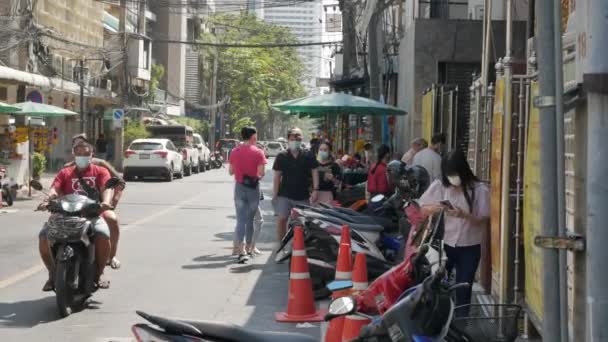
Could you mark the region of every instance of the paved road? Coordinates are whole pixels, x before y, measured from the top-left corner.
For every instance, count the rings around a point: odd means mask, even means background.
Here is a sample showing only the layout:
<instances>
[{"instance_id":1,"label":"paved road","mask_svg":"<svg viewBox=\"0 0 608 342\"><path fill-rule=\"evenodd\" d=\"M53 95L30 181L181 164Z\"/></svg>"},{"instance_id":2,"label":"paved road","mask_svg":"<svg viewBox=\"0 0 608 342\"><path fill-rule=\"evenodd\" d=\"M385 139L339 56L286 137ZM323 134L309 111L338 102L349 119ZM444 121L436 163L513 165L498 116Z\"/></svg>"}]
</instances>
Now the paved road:
<instances>
[{"instance_id":1,"label":"paved road","mask_svg":"<svg viewBox=\"0 0 608 342\"><path fill-rule=\"evenodd\" d=\"M38 258L36 236L46 214L32 212L35 201L20 201L8 212L0 213L0 341L62 341L132 341L130 325L143 321L134 313L136 309L167 316L226 321L260 330L296 331L319 337L321 328L318 324L302 327L274 323L274 312L286 308L288 265L277 265L269 259L274 237L273 217L269 213L269 200L264 205L266 222L263 229L261 248L265 253L250 265L236 265L230 256L234 216L232 201L232 182L225 169L212 171L169 183L159 182L141 182L129 183L119 209L123 228L118 254L124 266L119 270L107 270L106 274L111 281L111 289L97 292L91 307L64 319L58 317L53 294L40 292L47 275ZM267 193L270 185L268 176L263 186Z\"/></svg>"}]
</instances>

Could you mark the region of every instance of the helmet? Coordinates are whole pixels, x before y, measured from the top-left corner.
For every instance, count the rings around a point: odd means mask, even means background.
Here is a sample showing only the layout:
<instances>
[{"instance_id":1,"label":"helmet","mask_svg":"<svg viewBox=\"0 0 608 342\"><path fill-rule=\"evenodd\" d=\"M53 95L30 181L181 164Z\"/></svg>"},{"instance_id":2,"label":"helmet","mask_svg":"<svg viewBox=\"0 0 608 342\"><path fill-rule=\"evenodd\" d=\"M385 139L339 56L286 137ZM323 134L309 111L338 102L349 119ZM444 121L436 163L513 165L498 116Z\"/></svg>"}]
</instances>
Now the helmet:
<instances>
[{"instance_id":1,"label":"helmet","mask_svg":"<svg viewBox=\"0 0 608 342\"><path fill-rule=\"evenodd\" d=\"M419 198L428 188L430 184L430 177L428 171L424 167L417 165L405 167L404 175L406 176L404 178L406 190L410 198ZM400 183L404 183L403 181Z\"/></svg>"},{"instance_id":2,"label":"helmet","mask_svg":"<svg viewBox=\"0 0 608 342\"><path fill-rule=\"evenodd\" d=\"M402 178L405 173L406 165L406 164L399 160L394 160L390 162L388 162L386 170L387 174L393 183L394 184L399 184L400 179Z\"/></svg>"}]
</instances>

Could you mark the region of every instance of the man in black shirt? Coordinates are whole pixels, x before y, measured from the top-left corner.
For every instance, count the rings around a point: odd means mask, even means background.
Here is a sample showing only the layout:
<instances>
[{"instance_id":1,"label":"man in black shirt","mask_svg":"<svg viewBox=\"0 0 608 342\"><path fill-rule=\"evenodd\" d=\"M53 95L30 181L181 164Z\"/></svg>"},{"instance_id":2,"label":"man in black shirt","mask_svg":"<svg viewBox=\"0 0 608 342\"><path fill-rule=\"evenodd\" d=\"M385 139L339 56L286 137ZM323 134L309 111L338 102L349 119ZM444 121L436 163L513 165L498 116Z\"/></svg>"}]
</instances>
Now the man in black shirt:
<instances>
[{"instance_id":1,"label":"man in black shirt","mask_svg":"<svg viewBox=\"0 0 608 342\"><path fill-rule=\"evenodd\" d=\"M286 233L287 225L287 221L292 208L297 204L303 204L310 205L310 202L316 202L319 190L318 163L313 154L308 151L301 151L303 132L298 128L291 128L288 133L288 150L280 153L276 158L273 167L274 172L273 187L273 204L275 212L278 217L277 224L277 233L278 241L281 241ZM312 181L312 195L310 190Z\"/></svg>"}]
</instances>

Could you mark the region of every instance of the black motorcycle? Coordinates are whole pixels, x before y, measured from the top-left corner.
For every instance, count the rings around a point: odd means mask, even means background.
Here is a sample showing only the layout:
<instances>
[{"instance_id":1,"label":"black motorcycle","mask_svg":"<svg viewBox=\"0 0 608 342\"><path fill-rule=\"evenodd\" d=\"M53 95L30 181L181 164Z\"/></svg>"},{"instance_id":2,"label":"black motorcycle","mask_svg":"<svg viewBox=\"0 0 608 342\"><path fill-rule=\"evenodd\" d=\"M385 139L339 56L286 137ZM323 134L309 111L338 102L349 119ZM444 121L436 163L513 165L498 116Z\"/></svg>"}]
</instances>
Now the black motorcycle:
<instances>
[{"instance_id":1,"label":"black motorcycle","mask_svg":"<svg viewBox=\"0 0 608 342\"><path fill-rule=\"evenodd\" d=\"M62 317L69 316L73 311L83 308L87 299L91 297L96 288L95 280L96 270L94 235L93 225L95 219L100 219L101 209L101 204L99 200L95 200L81 194L71 194L49 201L47 209L51 214L46 224L48 228L47 237L50 250L55 262L55 278L54 289L59 312ZM106 189L111 189L117 186L119 182L118 178L111 178L106 185ZM43 190L42 184L33 180L30 185L37 190Z\"/></svg>"},{"instance_id":2,"label":"black motorcycle","mask_svg":"<svg viewBox=\"0 0 608 342\"><path fill-rule=\"evenodd\" d=\"M165 318L148 314L140 311L136 311L138 315L142 317L152 324L137 324L132 327L132 331L136 338L137 342L170 341L177 342L190 341L239 342L282 342L286 341L293 342L316 342L317 340L313 337L297 333L274 332L262 331L252 331L233 324L208 321L196 321L172 319Z\"/></svg>"},{"instance_id":3,"label":"black motorcycle","mask_svg":"<svg viewBox=\"0 0 608 342\"><path fill-rule=\"evenodd\" d=\"M221 151L215 151L211 156L211 158L210 163L212 168L217 169L221 168L223 165L224 159Z\"/></svg>"},{"instance_id":4,"label":"black motorcycle","mask_svg":"<svg viewBox=\"0 0 608 342\"><path fill-rule=\"evenodd\" d=\"M0 166L0 190L2 194L2 199L0 199L8 205L8 206L12 206L13 204L13 195L11 189L10 183L8 178L6 175L6 169L4 166Z\"/></svg>"}]
</instances>

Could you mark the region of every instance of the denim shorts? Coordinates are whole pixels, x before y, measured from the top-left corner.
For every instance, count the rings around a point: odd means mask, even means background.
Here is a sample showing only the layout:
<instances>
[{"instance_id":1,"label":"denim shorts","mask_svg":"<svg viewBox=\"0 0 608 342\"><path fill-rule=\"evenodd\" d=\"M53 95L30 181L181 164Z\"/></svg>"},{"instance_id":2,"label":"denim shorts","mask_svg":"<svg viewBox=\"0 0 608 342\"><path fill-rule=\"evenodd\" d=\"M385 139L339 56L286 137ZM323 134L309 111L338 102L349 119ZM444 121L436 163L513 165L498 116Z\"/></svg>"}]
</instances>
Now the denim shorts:
<instances>
[{"instance_id":1,"label":"denim shorts","mask_svg":"<svg viewBox=\"0 0 608 342\"><path fill-rule=\"evenodd\" d=\"M94 218L96 219L91 219L91 221L93 225L93 230L95 234L95 236L101 236L105 238L110 238L110 231L108 226L104 219L98 218ZM46 240L48 229L47 223L45 223L43 227L39 233L39 238L45 238Z\"/></svg>"},{"instance_id":2,"label":"denim shorts","mask_svg":"<svg viewBox=\"0 0 608 342\"><path fill-rule=\"evenodd\" d=\"M303 205L310 206L310 200L304 200L300 201L292 200L286 197L278 196L273 200L273 204L275 215L281 218L285 218L289 217L291 210L297 205Z\"/></svg>"}]
</instances>

